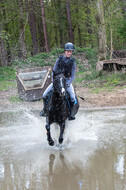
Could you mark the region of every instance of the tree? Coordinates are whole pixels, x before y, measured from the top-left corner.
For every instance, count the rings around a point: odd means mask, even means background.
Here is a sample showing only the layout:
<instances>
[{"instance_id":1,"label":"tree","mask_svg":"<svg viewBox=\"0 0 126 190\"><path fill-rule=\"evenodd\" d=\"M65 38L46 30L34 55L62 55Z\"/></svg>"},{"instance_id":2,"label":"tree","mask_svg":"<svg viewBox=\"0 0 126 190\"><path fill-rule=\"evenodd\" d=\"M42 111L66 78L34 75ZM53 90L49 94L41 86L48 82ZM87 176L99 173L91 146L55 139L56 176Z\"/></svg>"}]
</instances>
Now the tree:
<instances>
[{"instance_id":1,"label":"tree","mask_svg":"<svg viewBox=\"0 0 126 190\"><path fill-rule=\"evenodd\" d=\"M2 27L0 23L0 66L4 66L8 65L8 60L6 48L4 41L4 32L6 31L2 31Z\"/></svg>"},{"instance_id":2,"label":"tree","mask_svg":"<svg viewBox=\"0 0 126 190\"><path fill-rule=\"evenodd\" d=\"M45 47L47 54L49 52L49 48L47 35L46 26L45 14L44 7L44 0L40 0L41 7L42 21L43 28L45 43Z\"/></svg>"},{"instance_id":3,"label":"tree","mask_svg":"<svg viewBox=\"0 0 126 190\"><path fill-rule=\"evenodd\" d=\"M23 1L21 0L19 0L19 16L20 14L19 19L19 24L20 38L19 37L20 44L21 58L24 59L27 57L26 47L25 42L24 28L23 17Z\"/></svg>"},{"instance_id":4,"label":"tree","mask_svg":"<svg viewBox=\"0 0 126 190\"><path fill-rule=\"evenodd\" d=\"M58 18L59 30L60 42L60 46L63 47L64 46L63 37L63 30L62 25L64 24L61 24L63 20L62 17L62 11L63 13L62 9L61 2L62 1L58 0Z\"/></svg>"},{"instance_id":5,"label":"tree","mask_svg":"<svg viewBox=\"0 0 126 190\"><path fill-rule=\"evenodd\" d=\"M27 0L26 1L26 9L28 12L28 21L31 35L33 48L33 55L36 55L38 52L38 46L37 33L36 22L36 18L34 8L34 2L33 0L29 0L27 3Z\"/></svg>"},{"instance_id":6,"label":"tree","mask_svg":"<svg viewBox=\"0 0 126 190\"><path fill-rule=\"evenodd\" d=\"M74 40L72 26L71 17L70 8L70 4L69 0L66 0L66 6L67 16L69 28L69 37L71 42L74 43Z\"/></svg>"},{"instance_id":7,"label":"tree","mask_svg":"<svg viewBox=\"0 0 126 190\"><path fill-rule=\"evenodd\" d=\"M105 24L104 13L103 4L102 0L97 0L97 11L98 15L97 15L98 31L98 60L102 60L106 59L106 37Z\"/></svg>"},{"instance_id":8,"label":"tree","mask_svg":"<svg viewBox=\"0 0 126 190\"><path fill-rule=\"evenodd\" d=\"M4 28L3 24L4 26L3 22L4 24L4 19L6 18L5 7L3 2L2 0L2 5L3 11L1 8L0 11L0 15L1 19L0 26L0 66L3 66L8 65L8 61L9 61L8 57L7 48L7 42L6 44L7 40L6 31L2 28Z\"/></svg>"}]
</instances>

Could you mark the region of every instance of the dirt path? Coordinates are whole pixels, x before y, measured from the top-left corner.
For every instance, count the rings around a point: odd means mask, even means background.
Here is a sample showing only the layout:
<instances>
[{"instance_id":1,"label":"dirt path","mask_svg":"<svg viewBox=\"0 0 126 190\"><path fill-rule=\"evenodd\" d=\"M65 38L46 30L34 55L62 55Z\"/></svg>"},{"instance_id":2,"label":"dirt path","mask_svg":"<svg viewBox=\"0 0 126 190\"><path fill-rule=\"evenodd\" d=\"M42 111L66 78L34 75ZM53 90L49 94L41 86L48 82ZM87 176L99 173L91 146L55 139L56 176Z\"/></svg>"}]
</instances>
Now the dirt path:
<instances>
[{"instance_id":1,"label":"dirt path","mask_svg":"<svg viewBox=\"0 0 126 190\"><path fill-rule=\"evenodd\" d=\"M103 107L115 107L122 106L120 107L126 106L126 88L121 89L117 88L116 88L111 92L106 91L97 93L91 93L91 90L88 88L82 88L84 89L80 88L80 90L78 87L77 92L77 94L81 94L80 95L84 94L85 100L85 101L80 100L80 103L81 107L89 108L92 107L90 108Z\"/></svg>"},{"instance_id":2,"label":"dirt path","mask_svg":"<svg viewBox=\"0 0 126 190\"><path fill-rule=\"evenodd\" d=\"M82 88L82 87L76 89L76 94L85 98L85 101L84 101L79 98L80 106L80 108L88 109L92 108L99 108L116 107L126 107L126 88L121 89L117 87L111 92L103 91L105 92L95 93L91 93L91 89L87 88ZM14 102L10 101L10 98L17 96L18 96L18 94L17 89L11 89L7 91L0 91L0 111L19 110L25 109L30 110L41 110L43 106L43 105L42 101L34 101L30 102L26 101Z\"/></svg>"}]
</instances>

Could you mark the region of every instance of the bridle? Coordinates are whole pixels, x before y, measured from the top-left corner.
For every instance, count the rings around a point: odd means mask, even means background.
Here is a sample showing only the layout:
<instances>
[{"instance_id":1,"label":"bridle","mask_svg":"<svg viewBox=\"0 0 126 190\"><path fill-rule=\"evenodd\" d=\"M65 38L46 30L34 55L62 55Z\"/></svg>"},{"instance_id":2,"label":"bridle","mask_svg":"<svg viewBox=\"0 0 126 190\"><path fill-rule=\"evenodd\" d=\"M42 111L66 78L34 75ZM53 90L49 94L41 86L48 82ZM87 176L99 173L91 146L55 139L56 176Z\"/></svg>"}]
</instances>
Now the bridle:
<instances>
[{"instance_id":1,"label":"bridle","mask_svg":"<svg viewBox=\"0 0 126 190\"><path fill-rule=\"evenodd\" d=\"M66 88L65 90L66 86L66 79L64 75L62 74L55 76L53 83L54 90L58 93L60 93L58 94L62 97L66 95Z\"/></svg>"}]
</instances>

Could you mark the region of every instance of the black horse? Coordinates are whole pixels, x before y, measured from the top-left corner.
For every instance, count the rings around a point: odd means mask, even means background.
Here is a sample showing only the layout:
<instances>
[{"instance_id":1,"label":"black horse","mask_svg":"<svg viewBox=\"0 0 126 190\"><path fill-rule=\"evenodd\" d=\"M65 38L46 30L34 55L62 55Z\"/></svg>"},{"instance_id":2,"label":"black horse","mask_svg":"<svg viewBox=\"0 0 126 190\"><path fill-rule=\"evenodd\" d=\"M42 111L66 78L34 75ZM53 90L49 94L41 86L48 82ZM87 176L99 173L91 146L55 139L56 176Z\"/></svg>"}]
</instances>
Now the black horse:
<instances>
[{"instance_id":1,"label":"black horse","mask_svg":"<svg viewBox=\"0 0 126 190\"><path fill-rule=\"evenodd\" d=\"M57 123L60 127L59 143L61 144L63 141L63 135L65 128L65 122L69 116L71 111L70 104L70 99L68 93L66 93L67 86L66 83L66 79L64 75L62 74L58 74L60 75L55 76L53 82L53 91L51 92L51 96L50 94L48 95L52 98L49 98L48 107L47 115L46 118L46 122L47 138L49 145L52 146L54 145L54 142L51 136L50 129L50 125L54 123ZM74 111L74 115L78 112L79 106L78 98L76 96L76 100L73 111Z\"/></svg>"}]
</instances>

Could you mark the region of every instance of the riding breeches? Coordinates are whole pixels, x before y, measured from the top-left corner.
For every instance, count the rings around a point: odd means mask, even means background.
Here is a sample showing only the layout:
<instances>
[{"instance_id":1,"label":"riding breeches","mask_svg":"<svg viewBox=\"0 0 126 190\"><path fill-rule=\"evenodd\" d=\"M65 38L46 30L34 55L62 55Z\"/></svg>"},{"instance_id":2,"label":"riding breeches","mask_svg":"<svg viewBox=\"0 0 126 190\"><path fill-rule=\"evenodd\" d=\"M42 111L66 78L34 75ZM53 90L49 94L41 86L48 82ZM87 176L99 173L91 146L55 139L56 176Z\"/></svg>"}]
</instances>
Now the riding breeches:
<instances>
[{"instance_id":1,"label":"riding breeches","mask_svg":"<svg viewBox=\"0 0 126 190\"><path fill-rule=\"evenodd\" d=\"M75 102L75 94L74 89L72 84L69 84L71 85L67 88L66 92L67 91L70 96L70 98L71 102ZM44 93L43 94L43 99L46 99L48 94L52 89L53 91L53 83L51 83L46 89Z\"/></svg>"},{"instance_id":2,"label":"riding breeches","mask_svg":"<svg viewBox=\"0 0 126 190\"><path fill-rule=\"evenodd\" d=\"M43 94L43 99L46 99L48 95L49 92L53 90L53 83L51 83L46 89Z\"/></svg>"},{"instance_id":3,"label":"riding breeches","mask_svg":"<svg viewBox=\"0 0 126 190\"><path fill-rule=\"evenodd\" d=\"M70 85L67 89L67 91L70 96L70 98L71 102L75 102L76 98L75 100L75 94L74 89L72 84L70 84Z\"/></svg>"}]
</instances>

